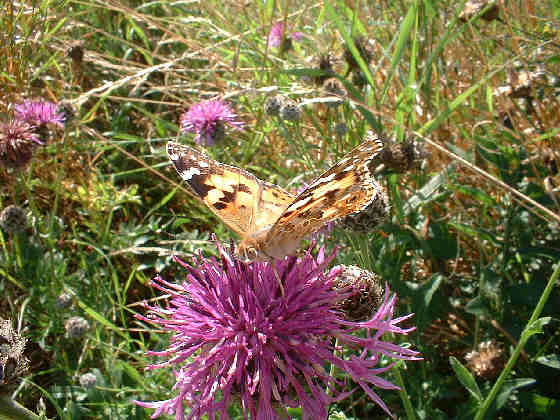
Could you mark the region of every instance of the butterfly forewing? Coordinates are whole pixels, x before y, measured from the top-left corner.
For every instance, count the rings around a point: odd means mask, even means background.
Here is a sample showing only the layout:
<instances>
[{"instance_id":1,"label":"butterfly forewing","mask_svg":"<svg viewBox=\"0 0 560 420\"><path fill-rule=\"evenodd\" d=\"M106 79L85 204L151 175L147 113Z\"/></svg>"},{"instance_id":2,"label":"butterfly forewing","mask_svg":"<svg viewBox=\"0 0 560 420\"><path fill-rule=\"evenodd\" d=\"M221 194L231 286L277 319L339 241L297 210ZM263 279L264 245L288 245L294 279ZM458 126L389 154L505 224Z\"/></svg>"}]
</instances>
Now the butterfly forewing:
<instances>
[{"instance_id":1,"label":"butterfly forewing","mask_svg":"<svg viewBox=\"0 0 560 420\"><path fill-rule=\"evenodd\" d=\"M243 237L271 226L277 219L282 212L293 200L294 196L277 186L262 181L250 173L238 168L220 163L193 148L170 141L167 145L167 154L181 178L185 181L193 194L201 200L227 225Z\"/></svg>"},{"instance_id":2,"label":"butterfly forewing","mask_svg":"<svg viewBox=\"0 0 560 420\"><path fill-rule=\"evenodd\" d=\"M267 234L266 242L276 241L281 244L291 241L299 244L299 241L328 223L335 220L360 211L367 207L378 196L377 185L368 165L383 148L383 143L377 139L372 139L364 142L343 157L343 159L321 175L315 180L287 207Z\"/></svg>"}]
</instances>

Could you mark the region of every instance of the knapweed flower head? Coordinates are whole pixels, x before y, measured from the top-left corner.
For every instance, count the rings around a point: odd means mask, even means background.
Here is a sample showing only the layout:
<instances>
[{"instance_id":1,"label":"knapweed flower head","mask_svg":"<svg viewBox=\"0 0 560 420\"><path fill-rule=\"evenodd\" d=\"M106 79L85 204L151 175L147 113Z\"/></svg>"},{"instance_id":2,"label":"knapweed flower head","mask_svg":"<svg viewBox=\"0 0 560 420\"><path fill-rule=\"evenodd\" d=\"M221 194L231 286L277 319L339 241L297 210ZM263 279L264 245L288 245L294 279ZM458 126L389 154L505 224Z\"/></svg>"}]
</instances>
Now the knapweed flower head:
<instances>
[{"instance_id":1,"label":"knapweed flower head","mask_svg":"<svg viewBox=\"0 0 560 420\"><path fill-rule=\"evenodd\" d=\"M272 26L269 33L268 38L268 48L275 47L282 47L282 42L284 31L284 26L285 26L283 22L278 22ZM301 32L293 32L287 36L285 41L291 46L291 41L300 41L303 36ZM285 47L286 51L290 47Z\"/></svg>"},{"instance_id":2,"label":"knapweed flower head","mask_svg":"<svg viewBox=\"0 0 560 420\"><path fill-rule=\"evenodd\" d=\"M15 112L17 118L26 122L27 123L37 127L45 126L49 124L55 125L59 127L64 127L65 117L64 113L59 111L57 104L47 101L29 101L27 100L22 103L15 106Z\"/></svg>"},{"instance_id":3,"label":"knapweed flower head","mask_svg":"<svg viewBox=\"0 0 560 420\"><path fill-rule=\"evenodd\" d=\"M341 269L326 270L334 255L326 256L322 247L314 258L309 251L304 257L289 257L271 262L245 263L234 256L233 250L226 251L218 245L219 258L205 258L200 255L193 266L177 260L187 271L186 279L179 284L170 283L158 276L152 281L152 285L170 297L165 308L149 306L150 317L136 315L141 319L173 333L168 350L149 353L169 359L146 369L174 367L176 380L174 388L176 396L164 401L136 403L142 406L156 409L152 417L156 417L163 413L174 414L177 420L209 418L229 419L228 406L239 401L245 419L289 419L286 407L301 407L304 419L326 419L328 405L352 394L339 374L343 372L373 400L389 413L388 408L376 393L374 388L399 389L379 376L393 366L379 367L381 358L418 360L418 353L381 339L384 333L407 334L415 328L403 329L398 325L412 315L393 318L396 297L387 290L382 303L373 317L365 322L352 322L345 320L337 305L345 293L332 287L333 280ZM335 378L325 368L326 363L333 365L339 370ZM342 358L343 347L354 349L356 354ZM185 415L185 403L191 411ZM356 336L357 331L366 332Z\"/></svg>"},{"instance_id":4,"label":"knapweed flower head","mask_svg":"<svg viewBox=\"0 0 560 420\"><path fill-rule=\"evenodd\" d=\"M235 129L241 129L244 125L242 121L238 121L237 116L233 111L229 103L225 102L220 99L200 102L192 105L189 110L182 115L180 120L182 132L192 132L196 133L195 142L199 144L211 145L220 140L219 136L224 134L224 123Z\"/></svg>"},{"instance_id":5,"label":"knapweed flower head","mask_svg":"<svg viewBox=\"0 0 560 420\"><path fill-rule=\"evenodd\" d=\"M43 144L39 139L32 126L22 120L14 119L6 123L0 123L0 163L8 168L20 168L26 165L32 157L33 148L37 145Z\"/></svg>"}]
</instances>

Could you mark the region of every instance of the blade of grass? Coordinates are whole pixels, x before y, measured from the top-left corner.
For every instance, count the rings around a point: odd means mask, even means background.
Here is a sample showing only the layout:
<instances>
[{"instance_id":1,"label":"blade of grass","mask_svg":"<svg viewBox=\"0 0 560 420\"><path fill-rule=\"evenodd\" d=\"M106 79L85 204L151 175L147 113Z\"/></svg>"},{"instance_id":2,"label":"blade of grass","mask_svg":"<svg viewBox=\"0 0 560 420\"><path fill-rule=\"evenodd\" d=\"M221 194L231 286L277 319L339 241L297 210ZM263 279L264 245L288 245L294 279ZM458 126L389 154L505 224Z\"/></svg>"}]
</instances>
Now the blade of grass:
<instances>
[{"instance_id":1,"label":"blade of grass","mask_svg":"<svg viewBox=\"0 0 560 420\"><path fill-rule=\"evenodd\" d=\"M402 58L405 47L408 43L408 40L417 19L417 0L409 6L409 8L405 17L402 22L398 32L398 36L391 62L390 68L387 75L380 100L380 104L383 104L386 98L387 93L396 71L398 64Z\"/></svg>"}]
</instances>

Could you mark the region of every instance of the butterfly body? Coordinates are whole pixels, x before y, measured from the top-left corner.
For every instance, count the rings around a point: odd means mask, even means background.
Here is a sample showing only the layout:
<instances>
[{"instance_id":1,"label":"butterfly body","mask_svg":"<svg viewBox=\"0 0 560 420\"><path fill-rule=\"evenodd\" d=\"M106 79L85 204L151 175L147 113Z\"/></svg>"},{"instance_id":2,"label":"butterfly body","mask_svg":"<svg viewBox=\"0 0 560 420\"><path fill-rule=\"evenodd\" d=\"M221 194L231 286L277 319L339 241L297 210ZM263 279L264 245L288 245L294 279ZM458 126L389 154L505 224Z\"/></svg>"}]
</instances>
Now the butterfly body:
<instances>
[{"instance_id":1,"label":"butterfly body","mask_svg":"<svg viewBox=\"0 0 560 420\"><path fill-rule=\"evenodd\" d=\"M167 143L167 154L181 178L185 180L191 192L208 206L216 215L242 238L237 248L238 254L250 260L268 260L295 254L302 240L328 223L363 210L380 197L379 185L373 177L368 165L383 148L383 143L378 139L369 139L354 149L341 160L313 181L306 189L296 196L276 185L268 183L239 168L223 164L212 159L193 148L172 142Z\"/></svg>"}]
</instances>

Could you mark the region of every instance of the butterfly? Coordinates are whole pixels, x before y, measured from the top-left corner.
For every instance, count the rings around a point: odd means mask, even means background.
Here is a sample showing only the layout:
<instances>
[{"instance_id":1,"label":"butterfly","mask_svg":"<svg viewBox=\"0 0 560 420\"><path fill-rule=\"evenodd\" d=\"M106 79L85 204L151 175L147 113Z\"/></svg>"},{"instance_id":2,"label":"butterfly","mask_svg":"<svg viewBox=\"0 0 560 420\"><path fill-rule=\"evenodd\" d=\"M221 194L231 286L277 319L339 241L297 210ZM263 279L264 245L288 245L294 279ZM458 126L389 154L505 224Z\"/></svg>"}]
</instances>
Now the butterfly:
<instances>
[{"instance_id":1,"label":"butterfly","mask_svg":"<svg viewBox=\"0 0 560 420\"><path fill-rule=\"evenodd\" d=\"M236 249L238 255L248 260L269 260L295 254L301 241L330 222L362 212L380 199L379 183L375 180L369 166L384 148L379 136L371 136L347 154L338 162L314 180L297 196L276 185L263 181L245 170L218 162L194 148L173 142L167 143L167 155L178 173L193 194L207 205L212 212L242 238Z\"/></svg>"}]
</instances>

